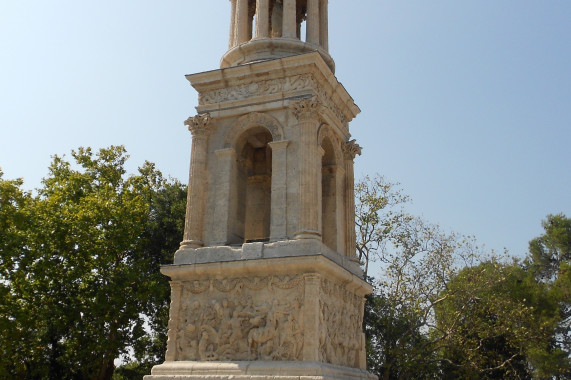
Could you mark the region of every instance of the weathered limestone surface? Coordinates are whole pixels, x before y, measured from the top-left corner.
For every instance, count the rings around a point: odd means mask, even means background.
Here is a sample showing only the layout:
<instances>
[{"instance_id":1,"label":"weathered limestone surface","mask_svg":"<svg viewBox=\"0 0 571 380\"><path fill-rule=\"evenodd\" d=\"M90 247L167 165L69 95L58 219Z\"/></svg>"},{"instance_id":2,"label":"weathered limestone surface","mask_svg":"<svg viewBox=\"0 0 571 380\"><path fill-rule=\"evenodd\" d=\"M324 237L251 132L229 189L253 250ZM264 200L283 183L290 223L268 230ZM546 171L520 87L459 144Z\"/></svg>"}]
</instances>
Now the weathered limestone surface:
<instances>
[{"instance_id":1,"label":"weathered limestone surface","mask_svg":"<svg viewBox=\"0 0 571 380\"><path fill-rule=\"evenodd\" d=\"M375 379L366 371L365 340L362 330L364 297L373 290L362 278L363 273L356 258L354 225L353 160L362 151L349 134L349 123L361 111L333 73L334 63L328 53L328 0L231 0L231 22L228 51L222 59L221 69L186 76L199 95L198 111L185 122L192 135L191 162L184 237L171 265L164 266L161 271L172 280L168 338L165 363L154 367L146 380L202 379ZM301 38L301 24L306 22L306 41Z\"/></svg>"},{"instance_id":2,"label":"weathered limestone surface","mask_svg":"<svg viewBox=\"0 0 571 380\"><path fill-rule=\"evenodd\" d=\"M171 302L168 345L165 364L153 368L152 375L146 379L167 379L174 375L184 378L200 378L205 375L221 378L232 376L254 376L261 379L280 375L313 378L371 378L365 371L365 356L364 335L361 331L364 295L372 289L359 278L322 255L269 259L262 257L258 259L188 265L163 266L162 272L171 278ZM263 243L245 244L244 251L256 251Z\"/></svg>"}]
</instances>

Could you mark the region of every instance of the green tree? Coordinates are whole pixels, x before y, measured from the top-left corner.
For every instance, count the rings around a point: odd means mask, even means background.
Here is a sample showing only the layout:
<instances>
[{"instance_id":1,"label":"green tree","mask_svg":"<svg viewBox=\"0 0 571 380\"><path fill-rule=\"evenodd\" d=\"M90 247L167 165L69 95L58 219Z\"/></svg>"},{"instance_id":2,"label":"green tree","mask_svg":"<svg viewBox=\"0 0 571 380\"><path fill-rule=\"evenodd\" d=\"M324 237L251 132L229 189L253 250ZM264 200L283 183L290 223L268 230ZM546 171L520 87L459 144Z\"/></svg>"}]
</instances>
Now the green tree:
<instances>
[{"instance_id":1,"label":"green tree","mask_svg":"<svg viewBox=\"0 0 571 380\"><path fill-rule=\"evenodd\" d=\"M525 379L536 378L549 378L563 373L567 364L565 352L554 346L553 341L555 329L560 319L557 302L550 294L547 285L536 282L534 276L517 264L506 264L490 261L474 267L464 269L448 282L446 289L441 295L442 301L436 307L437 326L431 333L435 340L440 340L438 351L441 358L443 378L490 379L519 378Z\"/></svg>"},{"instance_id":2,"label":"green tree","mask_svg":"<svg viewBox=\"0 0 571 380\"><path fill-rule=\"evenodd\" d=\"M442 301L440 295L446 288L448 282L462 267L476 265L483 255L473 238L445 232L438 226L407 214L403 209L409 198L398 189L398 185L390 183L380 176L366 177L356 185L356 220L357 250L366 269L368 261L375 261L378 268L375 293L368 298L364 320L367 339L368 365L381 379L430 378L437 376L436 354L440 341L427 333L435 328L435 307Z\"/></svg>"},{"instance_id":3,"label":"green tree","mask_svg":"<svg viewBox=\"0 0 571 380\"><path fill-rule=\"evenodd\" d=\"M34 311L27 303L25 299L19 298L20 289L16 288L23 280L25 273L21 269L29 253L29 248L27 244L27 233L33 225L34 218L30 210L33 206L34 200L29 192L25 192L22 188L23 180L4 180L2 171L0 171L0 332L0 374L13 374L32 375L35 371L29 364L35 360L33 347L37 344L36 338L27 327L32 323Z\"/></svg>"},{"instance_id":4,"label":"green tree","mask_svg":"<svg viewBox=\"0 0 571 380\"><path fill-rule=\"evenodd\" d=\"M557 346L563 349L567 354L571 356L571 219L562 214L549 215L542 223L545 233L529 242L529 253L527 263L537 279L549 287L551 296L558 301L561 321L557 327L555 338ZM571 373L567 373L570 378Z\"/></svg>"},{"instance_id":5,"label":"green tree","mask_svg":"<svg viewBox=\"0 0 571 380\"><path fill-rule=\"evenodd\" d=\"M128 347L134 347L139 359L150 362L159 360L157 345L165 345L165 317L158 310L168 303L168 286L157 270L175 250L173 241L181 238L184 215L184 188L176 182L167 182L151 163L145 163L137 175L126 176L125 164L127 156L123 147L111 147L94 154L89 148L72 151L73 165L61 157L55 156L37 196L27 202L21 202L16 211L2 208L2 219L17 221L13 214L29 215L31 222L21 229L24 240L13 239L13 245L2 244L1 283L9 287L7 298L17 304L17 315L0 316L21 327L21 332L28 335L24 341L11 342L16 346L7 378L110 379L115 369L114 360L122 356L128 356ZM8 364L10 359L0 358L2 365ZM151 334L145 326L150 326L157 331ZM11 185L2 180L2 189ZM4 275L11 266L10 276Z\"/></svg>"},{"instance_id":6,"label":"green tree","mask_svg":"<svg viewBox=\"0 0 571 380\"><path fill-rule=\"evenodd\" d=\"M382 258L388 244L394 237L400 227L410 221L411 217L405 212L403 206L411 199L402 193L398 183L391 183L378 174L373 177L366 176L355 184L355 198L356 248L359 261L363 264L364 278L368 277L369 264Z\"/></svg>"}]
</instances>

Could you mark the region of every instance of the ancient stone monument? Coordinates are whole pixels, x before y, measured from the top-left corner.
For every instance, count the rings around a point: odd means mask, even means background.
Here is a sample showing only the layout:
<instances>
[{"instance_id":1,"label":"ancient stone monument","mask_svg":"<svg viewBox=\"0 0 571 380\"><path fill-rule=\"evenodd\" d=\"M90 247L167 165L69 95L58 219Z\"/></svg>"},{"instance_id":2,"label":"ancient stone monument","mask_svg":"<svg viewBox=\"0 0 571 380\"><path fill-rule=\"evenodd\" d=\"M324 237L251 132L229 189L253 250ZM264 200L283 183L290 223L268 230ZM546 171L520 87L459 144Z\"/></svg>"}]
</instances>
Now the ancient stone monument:
<instances>
[{"instance_id":1,"label":"ancient stone monument","mask_svg":"<svg viewBox=\"0 0 571 380\"><path fill-rule=\"evenodd\" d=\"M372 288L364 281L355 253L353 160L361 148L350 138L349 123L360 111L334 74L334 63L328 52L328 0L231 0L231 20L229 49L222 59L220 69L186 76L199 95L197 115L185 121L192 135L190 177L184 238L172 264L162 268L162 273L171 278L171 300L166 362L153 368L146 380L194 379L373 379L365 368L365 341L362 329L364 297Z\"/></svg>"}]
</instances>

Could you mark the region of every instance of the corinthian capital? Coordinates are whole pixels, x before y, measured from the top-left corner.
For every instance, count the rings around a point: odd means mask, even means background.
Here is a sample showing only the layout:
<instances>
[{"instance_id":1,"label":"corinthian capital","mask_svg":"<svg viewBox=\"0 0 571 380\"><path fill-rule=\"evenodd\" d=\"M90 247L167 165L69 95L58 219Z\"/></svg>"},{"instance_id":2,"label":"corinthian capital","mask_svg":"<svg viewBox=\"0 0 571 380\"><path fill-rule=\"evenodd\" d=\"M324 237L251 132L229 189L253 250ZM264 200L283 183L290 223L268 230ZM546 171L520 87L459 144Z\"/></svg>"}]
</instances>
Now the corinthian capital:
<instances>
[{"instance_id":1,"label":"corinthian capital","mask_svg":"<svg viewBox=\"0 0 571 380\"><path fill-rule=\"evenodd\" d=\"M361 155L362 150L361 146L358 145L354 139L345 143L343 147L343 152L346 159L348 159L353 160L356 156L357 155Z\"/></svg>"},{"instance_id":2,"label":"corinthian capital","mask_svg":"<svg viewBox=\"0 0 571 380\"><path fill-rule=\"evenodd\" d=\"M304 99L290 104L290 108L298 120L311 119L319 119L319 117L322 112L323 106L321 102L317 98L313 97L312 98Z\"/></svg>"},{"instance_id":3,"label":"corinthian capital","mask_svg":"<svg viewBox=\"0 0 571 380\"><path fill-rule=\"evenodd\" d=\"M193 137L200 136L208 136L212 129L211 118L210 114L206 113L198 116L190 117L183 123L188 126L189 131L191 132Z\"/></svg>"}]
</instances>

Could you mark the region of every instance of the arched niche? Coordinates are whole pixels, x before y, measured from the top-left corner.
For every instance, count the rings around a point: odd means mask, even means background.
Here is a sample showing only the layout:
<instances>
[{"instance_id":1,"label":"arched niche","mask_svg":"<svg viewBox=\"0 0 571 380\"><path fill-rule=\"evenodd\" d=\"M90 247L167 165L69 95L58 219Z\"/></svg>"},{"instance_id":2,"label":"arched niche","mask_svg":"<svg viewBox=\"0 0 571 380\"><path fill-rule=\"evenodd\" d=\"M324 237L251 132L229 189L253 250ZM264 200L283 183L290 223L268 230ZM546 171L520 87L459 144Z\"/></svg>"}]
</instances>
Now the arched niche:
<instances>
[{"instance_id":1,"label":"arched niche","mask_svg":"<svg viewBox=\"0 0 571 380\"><path fill-rule=\"evenodd\" d=\"M264 126L255 124L240 129L240 133L237 137L234 146L237 162L235 174L236 211L233 235L238 240L232 243L260 242L269 241L270 235L271 211L271 187L272 165L272 151L269 144L275 139L269 129Z\"/></svg>"},{"instance_id":2,"label":"arched niche","mask_svg":"<svg viewBox=\"0 0 571 380\"><path fill-rule=\"evenodd\" d=\"M344 197L344 175L342 153L340 141L327 125L324 125L320 128L318 140L319 144L322 150L321 171L321 213L320 222L322 238L323 243L333 250L339 252L344 250L345 238L344 217L344 209L343 205Z\"/></svg>"}]
</instances>

